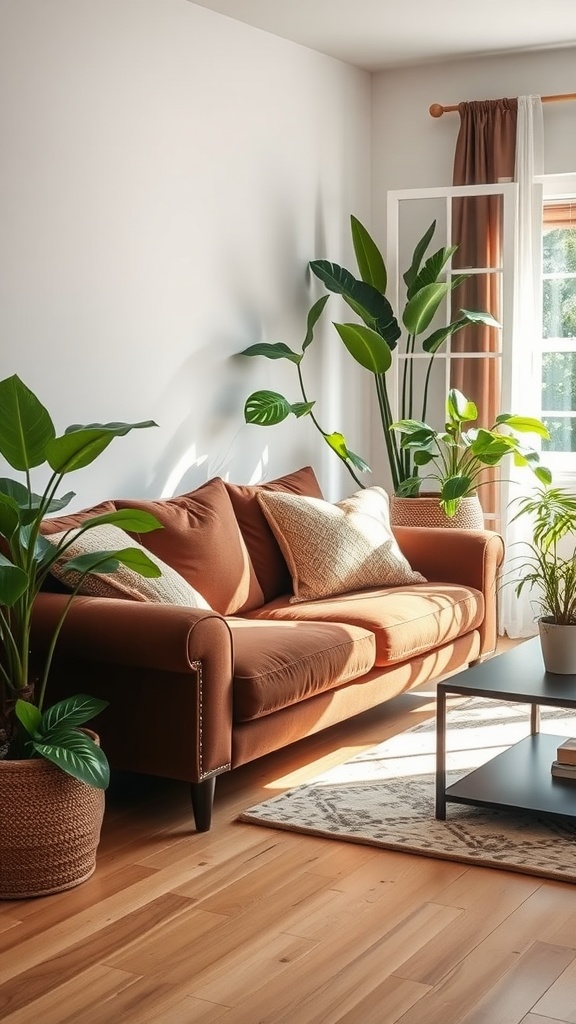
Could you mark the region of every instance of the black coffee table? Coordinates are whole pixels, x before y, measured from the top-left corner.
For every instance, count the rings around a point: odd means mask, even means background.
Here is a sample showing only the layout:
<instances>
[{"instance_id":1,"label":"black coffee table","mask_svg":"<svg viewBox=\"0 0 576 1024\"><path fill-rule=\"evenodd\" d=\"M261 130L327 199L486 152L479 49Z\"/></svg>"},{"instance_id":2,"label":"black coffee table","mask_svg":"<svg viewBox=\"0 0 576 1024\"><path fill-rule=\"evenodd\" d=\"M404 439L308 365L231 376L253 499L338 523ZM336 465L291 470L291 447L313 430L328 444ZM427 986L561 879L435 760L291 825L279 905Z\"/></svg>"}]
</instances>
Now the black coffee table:
<instances>
[{"instance_id":1,"label":"black coffee table","mask_svg":"<svg viewBox=\"0 0 576 1024\"><path fill-rule=\"evenodd\" d=\"M466 670L439 684L437 688L436 753L436 819L446 819L446 804L450 802L519 810L560 817L576 817L576 782L551 776L551 763L555 759L557 747L568 736L539 733L540 706L576 708L576 675L563 676L546 673L543 666L539 638L524 642L507 652ZM446 695L458 695L510 701L530 705L530 732L528 736L446 788Z\"/></svg>"}]
</instances>

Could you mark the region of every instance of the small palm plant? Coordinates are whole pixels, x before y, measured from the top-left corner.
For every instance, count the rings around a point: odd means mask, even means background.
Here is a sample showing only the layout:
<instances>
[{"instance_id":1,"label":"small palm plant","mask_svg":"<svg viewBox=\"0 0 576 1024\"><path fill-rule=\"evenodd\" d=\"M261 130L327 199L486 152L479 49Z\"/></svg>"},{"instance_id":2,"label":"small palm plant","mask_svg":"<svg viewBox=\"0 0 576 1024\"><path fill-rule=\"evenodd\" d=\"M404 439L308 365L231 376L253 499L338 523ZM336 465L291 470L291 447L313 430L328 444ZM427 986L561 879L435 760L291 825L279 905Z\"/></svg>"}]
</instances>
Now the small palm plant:
<instances>
[{"instance_id":1,"label":"small palm plant","mask_svg":"<svg viewBox=\"0 0 576 1024\"><path fill-rule=\"evenodd\" d=\"M68 561L65 568L79 574L78 582L61 615L37 678L31 675L31 631L33 604L55 561L61 559L79 531L68 531L54 544L42 537L41 525L43 518L66 507L75 495L71 491L58 498L57 491L65 475L90 465L114 439L135 429L156 426L152 421L129 424L121 422L70 426L58 437L49 413L29 388L15 375L0 381L0 454L12 468L22 473L25 479L0 478L0 680L0 757L12 759L43 757L82 781L103 790L108 783L109 771L106 755L87 733L79 728L102 710L107 704L80 693L45 709L46 688L56 642L72 601L87 573L113 573L122 563L143 576L154 577L161 575L158 567L142 550L134 548L85 554ZM105 523L113 523L130 531L147 532L162 525L147 512L124 510L86 519L79 528L80 533ZM40 494L32 489L31 471L40 467L48 471L48 480Z\"/></svg>"},{"instance_id":2,"label":"small palm plant","mask_svg":"<svg viewBox=\"0 0 576 1024\"><path fill-rule=\"evenodd\" d=\"M524 550L512 560L510 572L518 581L515 586L515 591L518 596L526 589L536 592L536 600L541 617L557 625L576 625L576 495L564 488L552 486L542 486L536 493L515 500L518 508L511 522L525 516L531 517L532 541L520 542Z\"/></svg>"}]
</instances>

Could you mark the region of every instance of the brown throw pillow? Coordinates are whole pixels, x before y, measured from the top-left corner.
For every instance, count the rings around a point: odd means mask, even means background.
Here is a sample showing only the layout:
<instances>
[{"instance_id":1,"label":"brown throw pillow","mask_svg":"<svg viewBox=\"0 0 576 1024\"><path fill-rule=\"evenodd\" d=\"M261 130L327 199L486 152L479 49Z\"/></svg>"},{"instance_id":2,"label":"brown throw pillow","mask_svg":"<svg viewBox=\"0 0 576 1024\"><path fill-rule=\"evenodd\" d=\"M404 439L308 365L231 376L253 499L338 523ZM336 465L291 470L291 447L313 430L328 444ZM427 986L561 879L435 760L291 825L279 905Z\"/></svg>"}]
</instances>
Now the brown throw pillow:
<instances>
[{"instance_id":1,"label":"brown throw pillow","mask_svg":"<svg viewBox=\"0 0 576 1024\"><path fill-rule=\"evenodd\" d=\"M292 574L294 596L291 601L308 600L363 589L425 582L424 576L413 570L398 546L389 524L389 504L387 492L378 486L361 490L334 505L320 499L263 491L258 492L258 500L281 547Z\"/></svg>"},{"instance_id":2,"label":"brown throw pillow","mask_svg":"<svg viewBox=\"0 0 576 1024\"><path fill-rule=\"evenodd\" d=\"M180 575L150 552L145 551L149 558L157 564L161 571L161 577L145 578L121 563L114 573L90 573L84 577L79 590L80 594L105 597L121 597L130 600L171 604L195 608L209 609L210 607L201 594L189 585ZM125 548L138 548L146 550L124 531L113 524L103 524L79 533L51 568L52 574L72 589L76 586L80 578L80 573L63 569L65 563L73 558L83 554L111 550L121 550ZM46 539L56 545L68 531L50 535Z\"/></svg>"},{"instance_id":3,"label":"brown throw pillow","mask_svg":"<svg viewBox=\"0 0 576 1024\"><path fill-rule=\"evenodd\" d=\"M219 478L213 478L192 492L164 500L115 500L116 509L132 508L152 512L165 528L142 534L134 534L144 547L170 565L193 587L202 593L213 609L224 615L231 615L259 607L263 604L263 595L237 522L224 482Z\"/></svg>"},{"instance_id":4,"label":"brown throw pillow","mask_svg":"<svg viewBox=\"0 0 576 1024\"><path fill-rule=\"evenodd\" d=\"M323 499L323 495L314 471L311 466L305 466L291 473L267 482L255 485L225 484L228 493L257 577L263 592L265 602L269 602L279 595L289 593L292 589L292 581L290 571L277 541L257 500L257 495L262 491L279 491Z\"/></svg>"}]
</instances>

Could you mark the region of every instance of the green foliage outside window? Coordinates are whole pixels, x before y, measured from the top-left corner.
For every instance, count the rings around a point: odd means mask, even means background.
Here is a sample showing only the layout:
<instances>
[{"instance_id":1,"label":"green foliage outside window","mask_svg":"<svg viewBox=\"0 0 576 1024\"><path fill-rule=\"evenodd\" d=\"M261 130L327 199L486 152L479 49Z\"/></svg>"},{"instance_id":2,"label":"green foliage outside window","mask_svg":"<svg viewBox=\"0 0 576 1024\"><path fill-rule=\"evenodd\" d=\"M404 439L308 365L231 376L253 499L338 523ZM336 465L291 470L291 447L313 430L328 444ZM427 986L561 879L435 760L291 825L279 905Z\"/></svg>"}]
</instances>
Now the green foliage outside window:
<instances>
[{"instance_id":1,"label":"green foliage outside window","mask_svg":"<svg viewBox=\"0 0 576 1024\"><path fill-rule=\"evenodd\" d=\"M576 340L576 275L576 259L576 228L558 228L545 232L543 239L543 290L542 339ZM576 351L549 351L542 354L542 399L543 419L550 433L550 440L543 443L543 451L571 452L576 450L576 359ZM568 414L559 416L547 415L555 412ZM565 276L545 277L552 274Z\"/></svg>"}]
</instances>

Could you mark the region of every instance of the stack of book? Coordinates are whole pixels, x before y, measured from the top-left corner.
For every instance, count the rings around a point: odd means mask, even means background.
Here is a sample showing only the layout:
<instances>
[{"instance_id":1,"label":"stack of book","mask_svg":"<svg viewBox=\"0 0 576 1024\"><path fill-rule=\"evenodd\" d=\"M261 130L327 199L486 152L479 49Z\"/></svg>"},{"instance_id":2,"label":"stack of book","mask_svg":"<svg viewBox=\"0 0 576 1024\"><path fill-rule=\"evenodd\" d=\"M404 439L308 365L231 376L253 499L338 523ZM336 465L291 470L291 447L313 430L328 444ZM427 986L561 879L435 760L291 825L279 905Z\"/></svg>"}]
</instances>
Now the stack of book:
<instances>
[{"instance_id":1,"label":"stack of book","mask_svg":"<svg viewBox=\"0 0 576 1024\"><path fill-rule=\"evenodd\" d=\"M551 771L553 776L568 779L572 779L576 781L576 738L568 738L563 743L558 746L556 760L552 761Z\"/></svg>"}]
</instances>

